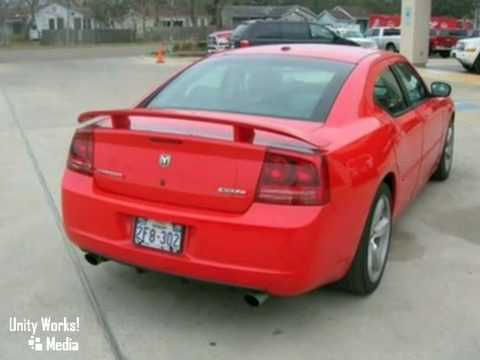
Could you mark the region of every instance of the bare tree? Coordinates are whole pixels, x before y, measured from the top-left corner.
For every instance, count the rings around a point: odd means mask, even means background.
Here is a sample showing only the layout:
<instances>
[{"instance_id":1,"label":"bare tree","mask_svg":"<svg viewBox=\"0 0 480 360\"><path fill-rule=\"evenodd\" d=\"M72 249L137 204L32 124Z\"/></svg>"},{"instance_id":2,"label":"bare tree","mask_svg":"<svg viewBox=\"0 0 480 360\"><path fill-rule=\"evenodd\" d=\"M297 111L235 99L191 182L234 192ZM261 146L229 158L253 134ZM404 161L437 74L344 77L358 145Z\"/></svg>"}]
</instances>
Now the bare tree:
<instances>
[{"instance_id":1,"label":"bare tree","mask_svg":"<svg viewBox=\"0 0 480 360\"><path fill-rule=\"evenodd\" d=\"M39 0L24 0L24 3L27 8L28 8L30 17L31 18L31 22L34 22L37 10L38 10L39 4Z\"/></svg>"},{"instance_id":2,"label":"bare tree","mask_svg":"<svg viewBox=\"0 0 480 360\"><path fill-rule=\"evenodd\" d=\"M146 31L146 22L149 15L150 11L151 0L138 0L134 2L134 10L141 16L142 26L142 31L144 35Z\"/></svg>"},{"instance_id":3,"label":"bare tree","mask_svg":"<svg viewBox=\"0 0 480 360\"><path fill-rule=\"evenodd\" d=\"M92 11L94 18L105 26L111 28L115 28L116 22L121 21L125 18L132 9L133 0L89 0L84 3Z\"/></svg>"},{"instance_id":4,"label":"bare tree","mask_svg":"<svg viewBox=\"0 0 480 360\"><path fill-rule=\"evenodd\" d=\"M227 0L213 0L214 16L215 24L218 30L219 29L223 28L222 12Z\"/></svg>"},{"instance_id":5,"label":"bare tree","mask_svg":"<svg viewBox=\"0 0 480 360\"><path fill-rule=\"evenodd\" d=\"M29 20L25 29L25 35L28 39L30 27L34 24L36 24L36 14L38 10L39 6L39 0L22 0L24 1L24 5L28 8L29 12Z\"/></svg>"},{"instance_id":6,"label":"bare tree","mask_svg":"<svg viewBox=\"0 0 480 360\"><path fill-rule=\"evenodd\" d=\"M8 35L5 22L7 17L7 13L9 5L9 2L5 0L0 0L0 45L7 43L8 45Z\"/></svg>"},{"instance_id":7,"label":"bare tree","mask_svg":"<svg viewBox=\"0 0 480 360\"><path fill-rule=\"evenodd\" d=\"M195 0L189 0L189 10L191 22L193 27L196 27L197 25L196 7L196 3Z\"/></svg>"}]
</instances>

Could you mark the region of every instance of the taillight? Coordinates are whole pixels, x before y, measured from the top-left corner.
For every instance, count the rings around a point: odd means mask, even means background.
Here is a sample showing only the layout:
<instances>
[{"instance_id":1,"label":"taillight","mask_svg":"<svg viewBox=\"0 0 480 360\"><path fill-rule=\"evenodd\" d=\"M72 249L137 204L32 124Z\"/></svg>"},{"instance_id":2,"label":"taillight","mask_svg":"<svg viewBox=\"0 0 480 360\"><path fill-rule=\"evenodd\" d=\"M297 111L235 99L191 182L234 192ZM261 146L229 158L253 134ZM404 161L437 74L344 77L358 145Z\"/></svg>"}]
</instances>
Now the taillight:
<instances>
[{"instance_id":1,"label":"taillight","mask_svg":"<svg viewBox=\"0 0 480 360\"><path fill-rule=\"evenodd\" d=\"M327 203L329 199L328 169L325 157L317 155L306 158L269 150L266 154L258 187L256 200L260 202L287 205L321 205Z\"/></svg>"},{"instance_id":2,"label":"taillight","mask_svg":"<svg viewBox=\"0 0 480 360\"><path fill-rule=\"evenodd\" d=\"M93 175L93 153L94 149L93 132L93 127L86 127L77 130L74 135L72 141L70 148L69 156L67 161L67 165L68 169L84 174L89 175Z\"/></svg>"},{"instance_id":3,"label":"taillight","mask_svg":"<svg viewBox=\"0 0 480 360\"><path fill-rule=\"evenodd\" d=\"M240 48L247 47L251 46L250 45L250 42L247 40L241 40L239 44L240 46Z\"/></svg>"}]
</instances>

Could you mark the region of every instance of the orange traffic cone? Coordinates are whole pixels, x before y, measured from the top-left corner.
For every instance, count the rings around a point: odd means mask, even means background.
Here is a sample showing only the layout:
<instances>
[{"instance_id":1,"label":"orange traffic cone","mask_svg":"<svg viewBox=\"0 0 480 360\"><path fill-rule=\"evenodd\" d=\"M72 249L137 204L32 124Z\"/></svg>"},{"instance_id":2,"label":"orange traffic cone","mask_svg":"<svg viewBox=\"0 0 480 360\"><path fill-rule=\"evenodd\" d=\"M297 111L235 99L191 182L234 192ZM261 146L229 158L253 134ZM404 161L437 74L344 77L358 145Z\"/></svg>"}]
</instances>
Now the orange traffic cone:
<instances>
[{"instance_id":1,"label":"orange traffic cone","mask_svg":"<svg viewBox=\"0 0 480 360\"><path fill-rule=\"evenodd\" d=\"M165 63L165 50L162 48L160 48L157 53L156 59L156 63L159 64Z\"/></svg>"}]
</instances>

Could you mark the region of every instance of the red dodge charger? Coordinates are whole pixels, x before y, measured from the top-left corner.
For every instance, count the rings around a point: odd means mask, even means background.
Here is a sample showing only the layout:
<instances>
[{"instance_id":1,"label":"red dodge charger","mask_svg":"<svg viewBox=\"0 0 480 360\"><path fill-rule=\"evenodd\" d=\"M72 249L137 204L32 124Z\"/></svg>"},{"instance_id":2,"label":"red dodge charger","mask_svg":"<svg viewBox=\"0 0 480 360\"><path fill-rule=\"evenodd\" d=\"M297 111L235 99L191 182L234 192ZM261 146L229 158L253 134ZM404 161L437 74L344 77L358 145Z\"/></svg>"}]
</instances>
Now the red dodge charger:
<instances>
[{"instance_id":1,"label":"red dodge charger","mask_svg":"<svg viewBox=\"0 0 480 360\"><path fill-rule=\"evenodd\" d=\"M274 45L235 50L208 57L180 71L132 109L94 111L79 115L80 126L73 137L62 186L64 228L71 241L84 251L90 264L112 260L146 269L246 288L263 293L284 296L297 295L336 281L352 293L369 294L377 288L384 272L389 253L393 222L412 201L430 179L443 180L448 178L452 165L454 138L454 104L450 98L451 86L437 81L428 88L417 72L401 55L344 46L314 45Z\"/></svg>"}]
</instances>

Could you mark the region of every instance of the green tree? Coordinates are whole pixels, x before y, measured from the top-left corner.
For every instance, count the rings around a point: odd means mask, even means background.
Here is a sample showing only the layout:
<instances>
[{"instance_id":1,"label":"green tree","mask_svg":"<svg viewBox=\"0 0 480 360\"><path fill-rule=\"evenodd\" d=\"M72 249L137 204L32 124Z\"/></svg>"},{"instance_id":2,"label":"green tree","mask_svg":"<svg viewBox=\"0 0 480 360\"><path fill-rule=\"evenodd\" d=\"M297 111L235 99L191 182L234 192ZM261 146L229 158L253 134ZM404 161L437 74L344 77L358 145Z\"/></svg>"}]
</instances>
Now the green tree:
<instances>
[{"instance_id":1,"label":"green tree","mask_svg":"<svg viewBox=\"0 0 480 360\"><path fill-rule=\"evenodd\" d=\"M471 18L473 16L474 8L474 0L433 0L432 5L432 13L437 16L452 16L460 18L469 17Z\"/></svg>"}]
</instances>

